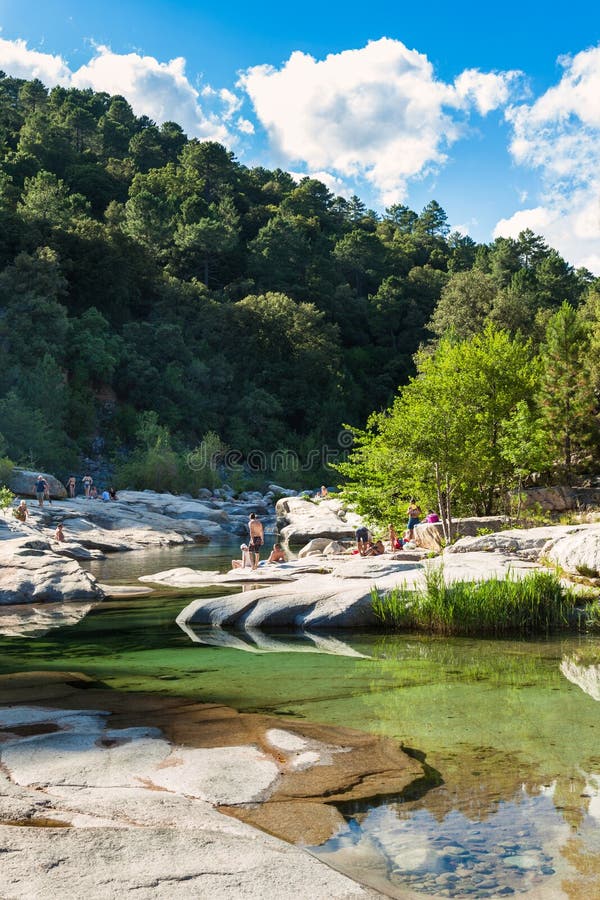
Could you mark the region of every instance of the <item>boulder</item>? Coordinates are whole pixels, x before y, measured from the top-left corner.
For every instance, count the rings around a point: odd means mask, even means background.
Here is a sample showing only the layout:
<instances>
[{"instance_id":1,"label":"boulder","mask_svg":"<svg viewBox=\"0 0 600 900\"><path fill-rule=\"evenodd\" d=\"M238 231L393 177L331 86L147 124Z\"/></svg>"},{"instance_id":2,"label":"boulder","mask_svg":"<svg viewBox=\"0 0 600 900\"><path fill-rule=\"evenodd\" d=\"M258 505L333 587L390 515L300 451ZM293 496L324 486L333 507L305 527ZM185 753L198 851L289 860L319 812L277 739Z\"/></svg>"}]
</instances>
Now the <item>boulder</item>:
<instances>
[{"instance_id":1,"label":"boulder","mask_svg":"<svg viewBox=\"0 0 600 900\"><path fill-rule=\"evenodd\" d=\"M483 532L498 532L508 520L503 516L490 516L488 517L467 517L454 519L452 523L452 530L454 537L474 537ZM422 522L414 528L414 542L416 546L425 549L437 551L442 549L444 542L443 527L441 522L435 523Z\"/></svg>"},{"instance_id":2,"label":"boulder","mask_svg":"<svg viewBox=\"0 0 600 900\"><path fill-rule=\"evenodd\" d=\"M12 540L5 540L0 543L0 605L8 604L49 603L78 601L93 602L103 599L104 595L94 577L83 571L77 562L52 552L49 543L39 538L22 537Z\"/></svg>"},{"instance_id":3,"label":"boulder","mask_svg":"<svg viewBox=\"0 0 600 900\"><path fill-rule=\"evenodd\" d=\"M12 471L8 485L11 491L19 496L30 497L36 497L35 487L38 475L42 474L48 484L51 499L56 500L60 500L67 497L67 491L64 485L57 478L50 474L27 470L16 467Z\"/></svg>"},{"instance_id":4,"label":"boulder","mask_svg":"<svg viewBox=\"0 0 600 900\"><path fill-rule=\"evenodd\" d=\"M532 529L513 529L472 537L464 537L445 549L445 553L488 552L497 552L525 559L537 560L541 555L545 555L545 549L549 544L583 527L584 526L546 526Z\"/></svg>"},{"instance_id":5,"label":"boulder","mask_svg":"<svg viewBox=\"0 0 600 900\"><path fill-rule=\"evenodd\" d=\"M577 494L571 487L565 486L549 486L547 487L537 487L529 488L521 492L521 503L522 509L540 508L541 510L561 512L577 508Z\"/></svg>"},{"instance_id":6,"label":"boulder","mask_svg":"<svg viewBox=\"0 0 600 900\"><path fill-rule=\"evenodd\" d=\"M328 538L314 538L307 543L298 553L298 558L301 559L311 555L323 553L324 549L332 543Z\"/></svg>"},{"instance_id":7,"label":"boulder","mask_svg":"<svg viewBox=\"0 0 600 900\"><path fill-rule=\"evenodd\" d=\"M347 510L343 503L336 499L326 500L316 503L302 497L281 498L276 505L277 525L280 538L288 544L304 544L315 538L326 538L330 540L354 539L356 528L363 524L359 516Z\"/></svg>"},{"instance_id":8,"label":"boulder","mask_svg":"<svg viewBox=\"0 0 600 900\"><path fill-rule=\"evenodd\" d=\"M551 562L555 563L568 574L581 575L593 578L600 578L600 525L590 525L577 528L567 535L554 540L544 548L544 554Z\"/></svg>"},{"instance_id":9,"label":"boulder","mask_svg":"<svg viewBox=\"0 0 600 900\"><path fill-rule=\"evenodd\" d=\"M276 484L268 484L267 487L268 491L277 497L282 498L292 497L297 495L297 491L290 489L286 489Z\"/></svg>"},{"instance_id":10,"label":"boulder","mask_svg":"<svg viewBox=\"0 0 600 900\"><path fill-rule=\"evenodd\" d=\"M439 552L443 546L444 538L442 526L442 522L434 523L428 523L424 522L414 527L414 543L416 547L420 547L424 549Z\"/></svg>"},{"instance_id":11,"label":"boulder","mask_svg":"<svg viewBox=\"0 0 600 900\"><path fill-rule=\"evenodd\" d=\"M328 556L335 556L345 554L348 549L350 545L349 543L343 543L339 541L331 541L326 546L323 551L323 555Z\"/></svg>"}]
</instances>

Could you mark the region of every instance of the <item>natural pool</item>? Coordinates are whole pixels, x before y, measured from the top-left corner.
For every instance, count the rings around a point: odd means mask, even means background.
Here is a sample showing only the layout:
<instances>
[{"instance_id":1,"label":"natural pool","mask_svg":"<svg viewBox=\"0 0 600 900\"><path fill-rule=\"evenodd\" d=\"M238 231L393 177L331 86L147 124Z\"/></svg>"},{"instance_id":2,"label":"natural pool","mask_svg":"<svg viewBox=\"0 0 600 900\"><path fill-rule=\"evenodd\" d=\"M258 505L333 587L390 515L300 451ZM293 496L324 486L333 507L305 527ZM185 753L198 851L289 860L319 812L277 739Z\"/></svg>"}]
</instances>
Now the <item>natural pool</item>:
<instances>
[{"instance_id":1,"label":"natural pool","mask_svg":"<svg viewBox=\"0 0 600 900\"><path fill-rule=\"evenodd\" d=\"M514 894L543 898L600 898L600 638L572 637L526 642L346 634L311 640L288 635L252 636L226 647L229 636L204 630L187 635L173 621L189 597L153 597L100 604L74 627L53 630L40 638L0 639L0 672L54 669L86 672L123 691L149 690L227 704L238 709L288 715L291 727L295 717L369 730L394 737L423 756L430 769L429 789L413 797L383 798L376 806L344 809L348 827L314 852L329 863L393 896L497 897ZM176 565L223 569L233 547L124 555L94 565L100 578L121 580Z\"/></svg>"}]
</instances>

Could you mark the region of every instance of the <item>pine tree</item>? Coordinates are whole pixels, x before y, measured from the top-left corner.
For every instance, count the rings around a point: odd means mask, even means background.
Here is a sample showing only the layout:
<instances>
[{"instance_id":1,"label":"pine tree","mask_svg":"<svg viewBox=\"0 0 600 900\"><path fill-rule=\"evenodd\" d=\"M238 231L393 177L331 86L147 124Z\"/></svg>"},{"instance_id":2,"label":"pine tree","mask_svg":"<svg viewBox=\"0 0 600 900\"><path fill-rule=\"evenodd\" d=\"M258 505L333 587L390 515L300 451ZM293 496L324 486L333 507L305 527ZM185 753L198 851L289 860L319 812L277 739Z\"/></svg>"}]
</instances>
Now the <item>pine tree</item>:
<instances>
[{"instance_id":1,"label":"pine tree","mask_svg":"<svg viewBox=\"0 0 600 900\"><path fill-rule=\"evenodd\" d=\"M555 442L557 453L561 455L567 477L571 474L574 451L582 447L593 431L595 412L595 399L586 363L589 343L587 331L576 310L565 301L558 311L552 316L547 325L545 342L542 347L542 371L540 403L548 427L549 439Z\"/></svg>"}]
</instances>

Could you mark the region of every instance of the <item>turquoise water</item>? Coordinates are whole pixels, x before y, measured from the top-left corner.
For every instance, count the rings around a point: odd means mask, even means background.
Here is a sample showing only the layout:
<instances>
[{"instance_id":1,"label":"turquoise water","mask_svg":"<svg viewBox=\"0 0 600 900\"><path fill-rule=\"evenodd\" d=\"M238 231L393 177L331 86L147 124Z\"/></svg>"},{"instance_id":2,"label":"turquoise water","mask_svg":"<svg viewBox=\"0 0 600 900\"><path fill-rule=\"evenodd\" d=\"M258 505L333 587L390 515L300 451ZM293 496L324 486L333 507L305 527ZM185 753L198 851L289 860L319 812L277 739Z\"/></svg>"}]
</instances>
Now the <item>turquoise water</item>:
<instances>
[{"instance_id":1,"label":"turquoise water","mask_svg":"<svg viewBox=\"0 0 600 900\"><path fill-rule=\"evenodd\" d=\"M100 604L75 626L54 630L39 638L0 638L0 672L52 669L85 672L122 691L150 690L279 715L353 727L393 737L424 759L431 775L430 789L419 797L385 798L375 805L345 808L348 827L314 852L332 865L395 896L493 897L514 894L536 897L600 898L600 702L600 639L593 637L567 637L529 642L342 634L322 639L317 636L269 635L232 636L204 629L186 634L173 620L190 597L153 597ZM219 569L231 555L229 547L182 561L139 560L146 572L181 565ZM118 558L118 566L131 562L132 554ZM194 593L216 595L214 588ZM118 576L103 570L102 579Z\"/></svg>"}]
</instances>

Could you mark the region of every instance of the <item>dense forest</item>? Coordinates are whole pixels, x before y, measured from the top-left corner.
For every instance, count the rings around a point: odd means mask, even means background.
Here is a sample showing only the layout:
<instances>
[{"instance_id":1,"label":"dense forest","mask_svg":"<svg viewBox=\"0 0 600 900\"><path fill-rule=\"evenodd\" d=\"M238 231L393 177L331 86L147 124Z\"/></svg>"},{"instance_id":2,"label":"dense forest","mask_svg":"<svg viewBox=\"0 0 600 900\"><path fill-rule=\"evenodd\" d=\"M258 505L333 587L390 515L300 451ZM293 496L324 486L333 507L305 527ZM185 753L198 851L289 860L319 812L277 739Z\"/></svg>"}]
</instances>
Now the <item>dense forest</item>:
<instances>
[{"instance_id":1,"label":"dense forest","mask_svg":"<svg viewBox=\"0 0 600 900\"><path fill-rule=\"evenodd\" d=\"M158 125L135 114L123 97L16 79L0 74L0 456L63 472L92 451L121 461L154 447L179 454L198 446L206 434L246 456L253 450L290 449L304 459L313 448L335 443L342 422L362 426L371 412L389 407L397 388L415 374L415 354L447 334L464 341L487 327L527 337L535 352L544 342L549 321L565 302L586 322L598 315L598 283L587 270L576 270L532 232L482 245L449 229L445 211L433 200L419 213L399 204L378 215L359 200L333 196L321 182L306 177L298 184L286 171L244 167L223 145L188 138L174 121Z\"/></svg>"}]
</instances>

